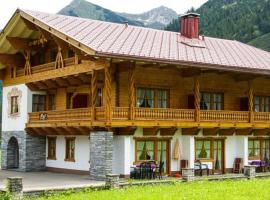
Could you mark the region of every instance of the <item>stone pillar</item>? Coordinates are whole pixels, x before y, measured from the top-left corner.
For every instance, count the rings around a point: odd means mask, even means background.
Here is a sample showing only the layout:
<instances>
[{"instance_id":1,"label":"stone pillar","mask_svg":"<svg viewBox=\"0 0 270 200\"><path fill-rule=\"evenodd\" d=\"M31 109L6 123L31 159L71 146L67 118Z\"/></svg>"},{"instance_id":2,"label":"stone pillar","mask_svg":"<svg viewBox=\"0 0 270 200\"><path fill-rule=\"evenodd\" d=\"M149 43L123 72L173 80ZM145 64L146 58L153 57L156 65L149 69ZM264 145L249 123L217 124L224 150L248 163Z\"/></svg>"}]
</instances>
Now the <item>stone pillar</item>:
<instances>
[{"instance_id":1,"label":"stone pillar","mask_svg":"<svg viewBox=\"0 0 270 200\"><path fill-rule=\"evenodd\" d=\"M21 200L23 197L23 189L22 178L20 177L9 177L7 180L7 190L10 194L11 196L11 200Z\"/></svg>"},{"instance_id":2,"label":"stone pillar","mask_svg":"<svg viewBox=\"0 0 270 200\"><path fill-rule=\"evenodd\" d=\"M106 177L106 182L105 186L109 189L115 189L119 188L119 175L117 174L107 174Z\"/></svg>"},{"instance_id":3,"label":"stone pillar","mask_svg":"<svg viewBox=\"0 0 270 200\"><path fill-rule=\"evenodd\" d=\"M248 165L244 166L244 175L246 176L250 179L251 178L255 178L256 174L256 167L251 165Z\"/></svg>"},{"instance_id":4,"label":"stone pillar","mask_svg":"<svg viewBox=\"0 0 270 200\"><path fill-rule=\"evenodd\" d=\"M91 132L90 137L90 170L89 168L90 175L90 179L97 180L106 180L106 175L112 173L112 169L113 149L113 134L112 132L102 131L98 131L94 132Z\"/></svg>"},{"instance_id":5,"label":"stone pillar","mask_svg":"<svg viewBox=\"0 0 270 200\"><path fill-rule=\"evenodd\" d=\"M45 169L46 161L46 137L36 136L31 136L24 131L2 131L2 143L1 147L2 155L2 160L1 165L2 169L9 169L8 160L14 159L13 153L18 151L17 155L18 162L18 166L17 171L41 171ZM10 145L11 139L16 141L16 145ZM17 150L13 148L16 146Z\"/></svg>"},{"instance_id":6,"label":"stone pillar","mask_svg":"<svg viewBox=\"0 0 270 200\"><path fill-rule=\"evenodd\" d=\"M182 177L184 181L189 182L194 180L195 173L194 175L194 169L188 168L184 168L186 169L182 169Z\"/></svg>"}]
</instances>

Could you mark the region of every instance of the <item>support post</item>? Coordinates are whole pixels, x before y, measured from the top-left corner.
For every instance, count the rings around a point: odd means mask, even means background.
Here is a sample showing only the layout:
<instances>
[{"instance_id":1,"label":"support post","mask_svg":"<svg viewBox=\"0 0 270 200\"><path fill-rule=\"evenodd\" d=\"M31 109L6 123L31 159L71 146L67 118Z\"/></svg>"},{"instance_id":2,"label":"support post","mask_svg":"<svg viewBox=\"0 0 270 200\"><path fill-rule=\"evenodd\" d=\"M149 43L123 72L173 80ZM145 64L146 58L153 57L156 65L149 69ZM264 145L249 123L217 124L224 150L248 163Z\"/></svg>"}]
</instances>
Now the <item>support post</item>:
<instances>
[{"instance_id":1,"label":"support post","mask_svg":"<svg viewBox=\"0 0 270 200\"><path fill-rule=\"evenodd\" d=\"M30 50L26 50L23 55L24 55L25 61L24 74L27 75L31 75L31 63L30 58L31 60L31 54Z\"/></svg>"},{"instance_id":2,"label":"support post","mask_svg":"<svg viewBox=\"0 0 270 200\"><path fill-rule=\"evenodd\" d=\"M96 120L95 119L95 110L97 98L97 72L98 71L94 70L93 71L91 82L91 98L92 104L91 102L92 108L91 107L92 112L91 110L92 121Z\"/></svg>"},{"instance_id":3,"label":"support post","mask_svg":"<svg viewBox=\"0 0 270 200\"><path fill-rule=\"evenodd\" d=\"M249 98L248 96L249 100L249 122L252 123L253 123L254 119L253 106L253 98L254 94L252 93L254 93L253 88L253 82L251 79L248 83L249 87L249 92L248 94Z\"/></svg>"},{"instance_id":4,"label":"support post","mask_svg":"<svg viewBox=\"0 0 270 200\"><path fill-rule=\"evenodd\" d=\"M19 200L23 199L23 187L22 178L20 177L10 177L8 178L7 179L7 190L10 194L11 196L11 200Z\"/></svg>"},{"instance_id":5,"label":"support post","mask_svg":"<svg viewBox=\"0 0 270 200\"><path fill-rule=\"evenodd\" d=\"M104 88L105 106L104 104L105 110L106 119L109 123L111 121L112 117L112 113L111 96L112 89L111 86L111 61L110 63L105 65L104 74L105 72L105 84Z\"/></svg>"},{"instance_id":6,"label":"support post","mask_svg":"<svg viewBox=\"0 0 270 200\"><path fill-rule=\"evenodd\" d=\"M55 65L55 69L64 68L64 63L62 54L62 50L60 46L58 46L58 52L56 58Z\"/></svg>"},{"instance_id":7,"label":"support post","mask_svg":"<svg viewBox=\"0 0 270 200\"><path fill-rule=\"evenodd\" d=\"M128 75L129 83L129 107L130 111L129 116L130 120L133 120L135 117L135 66L136 66L135 62L131 63L130 62L129 71L129 77Z\"/></svg>"},{"instance_id":8,"label":"support post","mask_svg":"<svg viewBox=\"0 0 270 200\"><path fill-rule=\"evenodd\" d=\"M195 115L195 120L196 122L200 122L200 85L199 78L197 75L194 79L194 97L195 101L194 99Z\"/></svg>"}]
</instances>

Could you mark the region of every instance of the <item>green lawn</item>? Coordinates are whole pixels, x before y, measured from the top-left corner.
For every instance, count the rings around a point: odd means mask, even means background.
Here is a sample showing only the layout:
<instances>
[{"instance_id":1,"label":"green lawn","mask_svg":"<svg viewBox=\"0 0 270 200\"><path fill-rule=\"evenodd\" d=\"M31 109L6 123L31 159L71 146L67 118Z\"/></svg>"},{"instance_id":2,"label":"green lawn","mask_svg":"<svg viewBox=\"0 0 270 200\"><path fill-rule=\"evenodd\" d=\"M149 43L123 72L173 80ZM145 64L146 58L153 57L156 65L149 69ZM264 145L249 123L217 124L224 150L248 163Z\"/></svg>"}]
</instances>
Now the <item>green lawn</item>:
<instances>
[{"instance_id":1,"label":"green lawn","mask_svg":"<svg viewBox=\"0 0 270 200\"><path fill-rule=\"evenodd\" d=\"M203 182L181 183L176 183L172 185L143 186L132 187L124 189L116 190L88 191L77 193L69 193L58 195L40 198L38 200L98 200L139 200L143 199L148 200L216 200L265 200L270 199L270 179L255 179L257 180L243 181L207 181Z\"/></svg>"}]
</instances>

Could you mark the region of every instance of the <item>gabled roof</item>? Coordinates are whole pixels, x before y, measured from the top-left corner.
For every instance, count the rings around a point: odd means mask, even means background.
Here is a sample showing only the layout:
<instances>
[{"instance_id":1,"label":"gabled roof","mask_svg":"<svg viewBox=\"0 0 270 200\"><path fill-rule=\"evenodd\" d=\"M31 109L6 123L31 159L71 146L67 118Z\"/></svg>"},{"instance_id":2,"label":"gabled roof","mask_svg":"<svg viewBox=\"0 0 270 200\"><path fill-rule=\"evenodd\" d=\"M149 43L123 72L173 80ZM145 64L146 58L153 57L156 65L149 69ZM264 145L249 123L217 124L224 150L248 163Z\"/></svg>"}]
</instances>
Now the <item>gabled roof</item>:
<instances>
[{"instance_id":1,"label":"gabled roof","mask_svg":"<svg viewBox=\"0 0 270 200\"><path fill-rule=\"evenodd\" d=\"M25 16L32 18L31 22L41 24L72 39L85 46L95 53L94 55L144 60L156 62L163 62L183 65L187 65L227 70L242 71L263 74L270 74L270 53L248 45L236 41L206 37L200 37L200 39L189 39L182 36L179 33L153 29L113 23L81 18L24 10L19 10L20 15L25 18Z\"/></svg>"}]
</instances>

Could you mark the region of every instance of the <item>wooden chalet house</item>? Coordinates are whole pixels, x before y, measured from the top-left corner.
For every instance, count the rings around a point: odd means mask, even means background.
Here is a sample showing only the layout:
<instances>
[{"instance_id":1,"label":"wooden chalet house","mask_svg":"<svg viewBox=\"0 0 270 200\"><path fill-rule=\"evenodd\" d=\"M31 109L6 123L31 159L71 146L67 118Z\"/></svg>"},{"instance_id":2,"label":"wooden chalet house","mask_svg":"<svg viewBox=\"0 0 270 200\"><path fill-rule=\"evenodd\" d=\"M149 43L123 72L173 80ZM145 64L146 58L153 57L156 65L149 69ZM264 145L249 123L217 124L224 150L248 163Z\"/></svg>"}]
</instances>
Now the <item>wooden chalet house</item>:
<instances>
[{"instance_id":1,"label":"wooden chalet house","mask_svg":"<svg viewBox=\"0 0 270 200\"><path fill-rule=\"evenodd\" d=\"M270 141L270 53L239 42L202 36L199 35L199 15L192 13L180 17L181 31L178 33L131 26L127 24L119 24L25 10L17 10L0 35L0 72L3 85L2 169L16 169L22 171L52 170L73 173L88 173L93 179L103 179L105 174L113 172L127 177L130 173L130 166L142 160L165 161L164 173L171 174L180 171L182 167L194 168L194 162L198 160L207 164L213 173L224 173L232 171L235 158L242 158L245 165L251 160L269 159Z\"/></svg>"}]
</instances>

